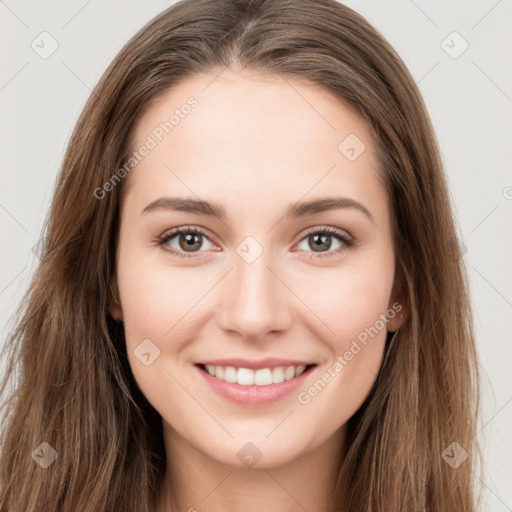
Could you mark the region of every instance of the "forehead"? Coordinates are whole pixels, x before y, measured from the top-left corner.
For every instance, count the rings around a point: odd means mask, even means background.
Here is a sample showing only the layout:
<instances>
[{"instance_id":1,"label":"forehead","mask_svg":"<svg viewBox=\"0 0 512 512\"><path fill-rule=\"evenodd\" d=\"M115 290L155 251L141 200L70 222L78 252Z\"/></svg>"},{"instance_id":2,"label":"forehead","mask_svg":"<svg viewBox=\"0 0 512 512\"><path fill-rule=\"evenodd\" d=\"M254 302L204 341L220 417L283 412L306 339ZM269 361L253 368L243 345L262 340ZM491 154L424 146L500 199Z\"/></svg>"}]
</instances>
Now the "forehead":
<instances>
[{"instance_id":1,"label":"forehead","mask_svg":"<svg viewBox=\"0 0 512 512\"><path fill-rule=\"evenodd\" d=\"M376 156L374 135L365 120L348 104L323 87L277 75L265 75L253 72L224 70L221 74L194 75L160 95L147 109L135 127L131 150L151 145L150 149L129 174L129 193L147 202L159 191L211 197L228 204L229 196L223 197L223 192L231 191L239 200L247 195L271 198L286 195L293 201L304 195L322 195L334 189L354 195L366 192L384 193Z\"/></svg>"}]
</instances>

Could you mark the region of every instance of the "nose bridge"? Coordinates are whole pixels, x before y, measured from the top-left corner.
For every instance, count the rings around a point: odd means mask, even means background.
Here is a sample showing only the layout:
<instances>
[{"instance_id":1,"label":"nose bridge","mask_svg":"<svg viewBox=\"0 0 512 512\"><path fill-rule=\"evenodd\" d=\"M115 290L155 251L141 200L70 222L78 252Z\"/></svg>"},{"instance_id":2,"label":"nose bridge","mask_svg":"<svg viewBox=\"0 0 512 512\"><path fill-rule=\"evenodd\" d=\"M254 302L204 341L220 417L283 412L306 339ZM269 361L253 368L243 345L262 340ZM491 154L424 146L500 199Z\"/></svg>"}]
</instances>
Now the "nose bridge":
<instances>
[{"instance_id":1,"label":"nose bridge","mask_svg":"<svg viewBox=\"0 0 512 512\"><path fill-rule=\"evenodd\" d=\"M234 271L230 273L225 291L226 299L221 301L220 324L226 330L237 331L245 338L255 339L270 332L285 329L291 317L290 311L286 301L284 290L279 288L284 286L272 271L267 267L272 267L270 251L263 251L256 259L246 258L244 256L234 255Z\"/></svg>"}]
</instances>

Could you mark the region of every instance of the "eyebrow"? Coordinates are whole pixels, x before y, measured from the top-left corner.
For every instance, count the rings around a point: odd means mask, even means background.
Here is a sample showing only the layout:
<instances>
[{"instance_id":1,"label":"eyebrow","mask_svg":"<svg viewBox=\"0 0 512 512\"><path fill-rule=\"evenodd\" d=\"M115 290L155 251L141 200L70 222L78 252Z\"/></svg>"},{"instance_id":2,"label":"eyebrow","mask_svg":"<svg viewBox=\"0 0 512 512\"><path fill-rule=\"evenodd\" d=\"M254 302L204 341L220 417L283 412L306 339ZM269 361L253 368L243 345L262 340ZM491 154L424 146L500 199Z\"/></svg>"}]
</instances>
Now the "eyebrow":
<instances>
[{"instance_id":1,"label":"eyebrow","mask_svg":"<svg viewBox=\"0 0 512 512\"><path fill-rule=\"evenodd\" d=\"M227 220L227 214L225 208L220 204L192 198L188 198L170 197L166 196L155 200L146 206L140 214L144 214L155 211L167 210L190 213L215 217L223 220ZM350 198L342 197L325 198L307 201L302 201L290 203L286 210L284 217L286 219L304 217L335 209L351 208L359 211L365 214L373 224L374 218L368 209L360 203Z\"/></svg>"}]
</instances>

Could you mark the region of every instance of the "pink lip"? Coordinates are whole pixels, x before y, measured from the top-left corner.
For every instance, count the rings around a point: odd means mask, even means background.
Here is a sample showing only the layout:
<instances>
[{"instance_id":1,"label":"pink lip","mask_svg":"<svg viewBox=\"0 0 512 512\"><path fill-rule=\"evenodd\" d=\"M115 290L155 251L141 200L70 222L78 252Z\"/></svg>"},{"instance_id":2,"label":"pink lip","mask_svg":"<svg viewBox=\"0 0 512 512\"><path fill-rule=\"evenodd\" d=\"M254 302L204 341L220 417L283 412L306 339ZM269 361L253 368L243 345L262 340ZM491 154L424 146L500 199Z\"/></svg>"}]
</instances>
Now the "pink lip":
<instances>
[{"instance_id":1,"label":"pink lip","mask_svg":"<svg viewBox=\"0 0 512 512\"><path fill-rule=\"evenodd\" d=\"M278 400L290 393L299 387L316 367L309 368L299 376L284 382L265 386L252 385L248 386L244 386L237 383L230 383L212 376L206 371L199 366L195 365L196 369L199 373L212 388L215 391L223 397L238 403L250 406L264 405ZM234 364L227 364L223 363L222 365L231 366L237 366ZM286 366L280 364L276 366ZM242 365L238 367L248 367Z\"/></svg>"},{"instance_id":2,"label":"pink lip","mask_svg":"<svg viewBox=\"0 0 512 512\"><path fill-rule=\"evenodd\" d=\"M198 364L218 366L232 366L238 368L246 368L255 370L263 368L273 368L283 366L283 367L294 366L298 366L302 365L307 366L315 363L309 361L307 362L295 360L272 358L268 358L257 361L238 358L233 358L231 359L221 359L202 361Z\"/></svg>"}]
</instances>

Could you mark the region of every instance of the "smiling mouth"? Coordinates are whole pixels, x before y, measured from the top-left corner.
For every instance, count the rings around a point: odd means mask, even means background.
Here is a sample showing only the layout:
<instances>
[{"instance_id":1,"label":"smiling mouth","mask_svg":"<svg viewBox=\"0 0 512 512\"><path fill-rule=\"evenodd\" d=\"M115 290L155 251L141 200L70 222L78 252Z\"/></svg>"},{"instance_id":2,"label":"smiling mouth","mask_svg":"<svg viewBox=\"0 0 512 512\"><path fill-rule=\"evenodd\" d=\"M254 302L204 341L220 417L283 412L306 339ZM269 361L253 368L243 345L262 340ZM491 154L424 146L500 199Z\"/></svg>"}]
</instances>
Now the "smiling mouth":
<instances>
[{"instance_id":1,"label":"smiling mouth","mask_svg":"<svg viewBox=\"0 0 512 512\"><path fill-rule=\"evenodd\" d=\"M286 366L280 366L269 368L263 368L255 370L247 368L230 366L221 366L207 365L199 363L196 366L213 377L219 380L230 383L236 383L243 386L269 386L275 384L279 384L286 381L292 380L310 371L317 364Z\"/></svg>"}]
</instances>

